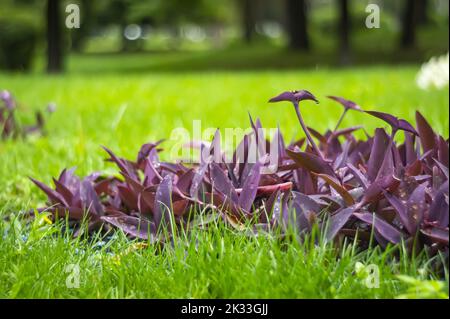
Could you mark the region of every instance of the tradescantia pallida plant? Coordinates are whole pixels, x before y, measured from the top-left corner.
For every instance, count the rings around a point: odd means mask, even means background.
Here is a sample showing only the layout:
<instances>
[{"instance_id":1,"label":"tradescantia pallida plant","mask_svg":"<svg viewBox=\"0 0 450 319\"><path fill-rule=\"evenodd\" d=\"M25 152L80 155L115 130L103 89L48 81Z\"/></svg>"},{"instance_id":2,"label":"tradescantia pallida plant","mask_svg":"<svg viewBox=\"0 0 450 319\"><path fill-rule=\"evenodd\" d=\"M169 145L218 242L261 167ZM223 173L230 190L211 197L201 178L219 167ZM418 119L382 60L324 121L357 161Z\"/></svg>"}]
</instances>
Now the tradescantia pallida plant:
<instances>
[{"instance_id":1,"label":"tradescantia pallida plant","mask_svg":"<svg viewBox=\"0 0 450 319\"><path fill-rule=\"evenodd\" d=\"M11 93L6 90L0 90L0 139L23 137L30 134L37 133L42 133L44 126L45 122L44 113L38 110L35 114L36 121L35 124L26 126L21 126L18 120L17 121L16 113L18 109L18 104ZM47 113L53 113L55 110L55 104L49 104L47 108Z\"/></svg>"},{"instance_id":2,"label":"tradescantia pallida plant","mask_svg":"<svg viewBox=\"0 0 450 319\"><path fill-rule=\"evenodd\" d=\"M201 144L202 160L197 166L159 160L160 142L142 145L135 160L125 160L104 147L110 159L120 171L120 176L104 176L97 173L80 180L72 170L64 170L51 188L33 179L34 183L48 195L48 206L40 209L52 212L54 217L65 217L76 226L85 218L89 219L89 230L119 228L132 237L154 241L163 241L180 227L208 227L208 223L220 217L231 227L256 233L279 229L293 228L300 233L309 232L316 223L329 241L343 237L356 238L365 246L373 236L380 246L403 242L419 248L428 247L433 251L448 250L449 230L448 172L449 162L449 142L435 132L422 115L417 111L415 126L390 114L364 110L354 102L335 96L328 97L343 106L344 111L335 128L322 134L307 126L300 112L300 104L306 100L319 101L312 93L303 90L282 93L269 102L292 102L306 138L287 145L279 129L270 142L264 134L260 120L255 121L250 117L252 132L245 136L229 160L221 150L220 131L217 131L210 145ZM390 133L379 127L363 141L353 134L362 127L339 128L343 117L349 111L364 112L385 122L391 127ZM275 149L277 157L275 169L268 156ZM402 133L405 141L399 143L393 138ZM256 152L256 160L252 161L251 152Z\"/></svg>"}]
</instances>

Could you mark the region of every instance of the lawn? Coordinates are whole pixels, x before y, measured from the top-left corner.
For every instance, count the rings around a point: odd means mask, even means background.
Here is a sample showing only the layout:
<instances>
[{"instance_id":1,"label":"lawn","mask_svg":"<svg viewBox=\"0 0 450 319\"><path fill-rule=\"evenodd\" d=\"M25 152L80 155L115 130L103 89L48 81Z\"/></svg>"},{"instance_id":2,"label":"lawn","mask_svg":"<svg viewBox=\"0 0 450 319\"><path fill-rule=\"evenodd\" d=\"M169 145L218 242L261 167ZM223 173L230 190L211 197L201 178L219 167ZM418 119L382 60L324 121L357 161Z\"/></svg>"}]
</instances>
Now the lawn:
<instances>
[{"instance_id":1,"label":"lawn","mask_svg":"<svg viewBox=\"0 0 450 319\"><path fill-rule=\"evenodd\" d=\"M358 67L349 69L310 68L303 70L240 70L163 72L156 68L140 69L153 56L133 55L127 57L72 57L67 75L47 76L37 72L30 74L0 74L0 89L8 89L17 97L23 110L42 108L49 102L57 103L57 111L49 118L46 128L47 136L0 142L0 211L3 216L19 216L16 221L4 220L0 222L0 230L3 236L0 246L0 297L26 297L157 298L254 298L258 297L289 298L391 298L407 293L412 284L398 279L400 274L422 279L443 278L430 268L430 260L423 255L413 258L406 256L400 248L382 252L377 249L360 252L349 244L346 249L337 250L320 242L312 243L281 242L273 238L251 238L225 229L220 225L209 231L196 234L196 239L184 244L175 243L174 248L161 250L158 246L141 249L118 234L105 244L67 238L59 225L47 229L55 234L41 238L40 231L30 234L17 212L40 206L46 198L26 177L31 176L50 184L52 176L57 176L63 168L76 166L78 174L84 175L93 171L111 171L111 165L104 162L105 154L99 145L106 145L122 157L132 157L143 143L169 137L174 128L183 127L192 130L193 120L201 120L202 128L248 128L248 111L255 117L260 117L265 128L279 125L287 138L302 136L292 109L286 105L268 105L267 99L286 89L308 89L321 100L321 104L303 108L303 115L309 124L322 131L333 126L341 111L338 105L326 99L325 95L338 95L354 100L367 109L390 112L414 122L414 112L419 109L433 124L434 129L448 138L449 131L449 89L422 91L415 86L415 77L420 65ZM358 262L380 266L380 288L368 289L363 279L354 272ZM363 124L369 132L385 123L352 112L344 121L343 126ZM80 288L67 289L65 266L78 263L80 271ZM448 274L445 270L443 289L448 292ZM426 288L421 287L415 296L425 296ZM163 145L168 147L177 141L169 140ZM28 121L30 116L26 115L20 119Z\"/></svg>"}]
</instances>

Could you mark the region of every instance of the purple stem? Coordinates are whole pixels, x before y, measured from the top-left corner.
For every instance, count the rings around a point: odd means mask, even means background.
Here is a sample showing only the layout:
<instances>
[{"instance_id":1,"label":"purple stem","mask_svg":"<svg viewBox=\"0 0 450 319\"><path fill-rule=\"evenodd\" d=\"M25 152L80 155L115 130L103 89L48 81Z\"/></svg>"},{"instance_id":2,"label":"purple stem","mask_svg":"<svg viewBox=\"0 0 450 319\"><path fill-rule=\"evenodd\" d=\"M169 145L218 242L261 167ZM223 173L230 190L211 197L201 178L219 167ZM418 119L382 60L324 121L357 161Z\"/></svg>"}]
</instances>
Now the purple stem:
<instances>
[{"instance_id":1,"label":"purple stem","mask_svg":"<svg viewBox=\"0 0 450 319\"><path fill-rule=\"evenodd\" d=\"M335 133L338 129L346 114L348 110L349 109L345 108L343 113L341 115L338 121L334 130Z\"/></svg>"},{"instance_id":2,"label":"purple stem","mask_svg":"<svg viewBox=\"0 0 450 319\"><path fill-rule=\"evenodd\" d=\"M305 124L300 112L298 103L294 103L295 110L301 126L309 142L313 149L321 159L325 160L323 155L317 146L312 137L308 129L307 128L306 124Z\"/></svg>"},{"instance_id":3,"label":"purple stem","mask_svg":"<svg viewBox=\"0 0 450 319\"><path fill-rule=\"evenodd\" d=\"M341 115L334 129L334 130L330 135L327 140L327 143L329 143L334 136L334 134L338 129L340 125L348 110L349 109L345 108L343 113Z\"/></svg>"},{"instance_id":4,"label":"purple stem","mask_svg":"<svg viewBox=\"0 0 450 319\"><path fill-rule=\"evenodd\" d=\"M399 162L401 162L401 160L398 155L397 151L395 149L396 147L394 139L396 134L398 130L393 128L392 126L391 137L391 152L392 152L396 163Z\"/></svg>"}]
</instances>

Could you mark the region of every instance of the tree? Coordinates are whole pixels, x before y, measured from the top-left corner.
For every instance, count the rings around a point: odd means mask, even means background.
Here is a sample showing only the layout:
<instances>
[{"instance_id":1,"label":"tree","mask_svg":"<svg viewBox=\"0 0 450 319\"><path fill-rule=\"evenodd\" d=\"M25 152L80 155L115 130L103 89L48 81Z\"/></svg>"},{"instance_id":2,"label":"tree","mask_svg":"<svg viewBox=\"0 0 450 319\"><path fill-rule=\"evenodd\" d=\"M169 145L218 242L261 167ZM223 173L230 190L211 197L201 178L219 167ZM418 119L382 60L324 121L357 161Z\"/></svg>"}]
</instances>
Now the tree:
<instances>
[{"instance_id":1,"label":"tree","mask_svg":"<svg viewBox=\"0 0 450 319\"><path fill-rule=\"evenodd\" d=\"M94 2L91 0L80 0L80 11L81 9L80 15L82 18L82 24L81 28L72 30L71 35L71 48L78 52L82 52L85 42L89 35L95 27L94 6L93 8Z\"/></svg>"},{"instance_id":2,"label":"tree","mask_svg":"<svg viewBox=\"0 0 450 319\"><path fill-rule=\"evenodd\" d=\"M400 44L402 48L406 49L414 47L416 43L416 27L417 23L418 3L419 0L405 0L405 7L403 12L402 27L402 31Z\"/></svg>"},{"instance_id":3,"label":"tree","mask_svg":"<svg viewBox=\"0 0 450 319\"><path fill-rule=\"evenodd\" d=\"M237 0L223 0L219 1L215 0L156 0L149 1L127 0L113 0L116 1L128 1L126 17L126 23L135 23L140 24L144 21L151 21L152 27L164 27L172 33L173 43L174 48L178 46L178 38L183 34L179 33L184 25L191 24L206 26L223 23L225 21L232 20L233 16L234 10L230 10L230 3Z\"/></svg>"},{"instance_id":4,"label":"tree","mask_svg":"<svg viewBox=\"0 0 450 319\"><path fill-rule=\"evenodd\" d=\"M422 0L418 3L417 22L417 23L421 25L425 25L429 23L430 21L428 13L429 7L429 1L427 0Z\"/></svg>"},{"instance_id":5,"label":"tree","mask_svg":"<svg viewBox=\"0 0 450 319\"><path fill-rule=\"evenodd\" d=\"M63 71L63 59L62 36L61 21L60 0L48 0L47 3L46 15L47 27L47 72L52 73L58 73Z\"/></svg>"},{"instance_id":6,"label":"tree","mask_svg":"<svg viewBox=\"0 0 450 319\"><path fill-rule=\"evenodd\" d=\"M288 25L287 24L289 39L289 45L291 49L298 50L309 50L310 46L307 27L307 15L306 0L287 0L286 5Z\"/></svg>"},{"instance_id":7,"label":"tree","mask_svg":"<svg viewBox=\"0 0 450 319\"><path fill-rule=\"evenodd\" d=\"M245 42L248 43L252 42L253 38L254 38L255 28L256 23L255 12L254 0L240 0L241 5L242 19L243 33L243 37Z\"/></svg>"},{"instance_id":8,"label":"tree","mask_svg":"<svg viewBox=\"0 0 450 319\"><path fill-rule=\"evenodd\" d=\"M339 25L338 29L339 35L339 46L341 63L346 64L350 63L350 23L349 4L349 0L338 0L339 18Z\"/></svg>"}]
</instances>

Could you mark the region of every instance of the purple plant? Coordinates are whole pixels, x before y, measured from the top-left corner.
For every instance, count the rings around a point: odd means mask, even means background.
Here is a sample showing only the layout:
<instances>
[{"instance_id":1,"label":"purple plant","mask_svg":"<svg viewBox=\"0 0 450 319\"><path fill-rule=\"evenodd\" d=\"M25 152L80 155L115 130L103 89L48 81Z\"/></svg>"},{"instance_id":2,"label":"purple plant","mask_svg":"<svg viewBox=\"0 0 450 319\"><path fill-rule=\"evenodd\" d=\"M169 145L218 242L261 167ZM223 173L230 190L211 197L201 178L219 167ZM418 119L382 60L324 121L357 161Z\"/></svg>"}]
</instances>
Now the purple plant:
<instances>
[{"instance_id":1,"label":"purple plant","mask_svg":"<svg viewBox=\"0 0 450 319\"><path fill-rule=\"evenodd\" d=\"M368 246L372 235L380 246L405 242L409 247L426 248L434 252L448 249L449 191L449 141L435 132L422 115L417 111L415 127L407 121L385 113L363 110L354 103L342 98L331 97L345 106L345 110L354 109L382 119L392 127L390 134L380 127L363 141L353 135L360 127L337 129L322 134L305 126L297 104L304 99L317 100L312 94L306 91L284 92L270 102L291 101L298 112L299 120L311 146L304 146L305 139L301 139L286 146L280 130L270 142L264 135L261 121L250 118L252 132L246 135L236 149L231 159L227 160L221 150L219 130L210 145L202 145L202 153L206 155L198 165L189 166L179 163L164 162L159 160L160 142L143 144L135 161L118 157L105 147L110 159L119 169L121 177L93 174L82 180L74 176L72 171L64 170L58 179L54 179L54 190L35 180L35 184L45 192L48 198L48 205L44 208L54 213L55 218L65 216L77 226L83 218L89 219L89 229L120 228L130 236L153 241L163 241L180 227L208 227L208 222L221 217L228 225L239 230L251 228L257 233L276 228L294 227L300 234L310 231L316 224L329 241L343 238L358 239L362 246ZM268 156L273 145L277 145L278 167L269 171ZM402 131L405 140L398 144L394 138L398 131ZM251 152L256 151L256 161L251 161ZM317 138L318 144L313 143L312 134ZM209 215L200 217L199 211Z\"/></svg>"},{"instance_id":2,"label":"purple plant","mask_svg":"<svg viewBox=\"0 0 450 319\"><path fill-rule=\"evenodd\" d=\"M304 90L299 90L295 91L287 91L282 93L277 96L270 99L269 102L274 103L272 102L290 101L294 106L298 120L311 146L318 156L322 159L324 158L321 152L317 146L308 129L304 121L300 111L299 103L304 100L310 100L314 101L318 104L319 102L313 94L308 91Z\"/></svg>"},{"instance_id":3,"label":"purple plant","mask_svg":"<svg viewBox=\"0 0 450 319\"><path fill-rule=\"evenodd\" d=\"M0 92L0 100L4 103L4 107L9 110L11 111L11 110L15 109L15 102L10 92L5 90L4 90Z\"/></svg>"},{"instance_id":4,"label":"purple plant","mask_svg":"<svg viewBox=\"0 0 450 319\"><path fill-rule=\"evenodd\" d=\"M352 110L361 111L361 107L357 104L354 102L340 97L334 96L327 96L328 98L333 100L341 104L344 108L344 110L339 119L335 127L334 132L336 132L341 124L345 116L349 110Z\"/></svg>"},{"instance_id":5,"label":"purple plant","mask_svg":"<svg viewBox=\"0 0 450 319\"><path fill-rule=\"evenodd\" d=\"M29 134L38 132L42 132L45 122L43 113L41 111L37 111L35 115L36 119L36 123L32 125L22 127L19 123L16 118L15 113L18 109L17 104L13 96L9 91L4 90L0 92L0 138L15 138L21 136L25 136ZM53 105L47 109L48 113L52 113L55 109L55 105Z\"/></svg>"}]
</instances>

